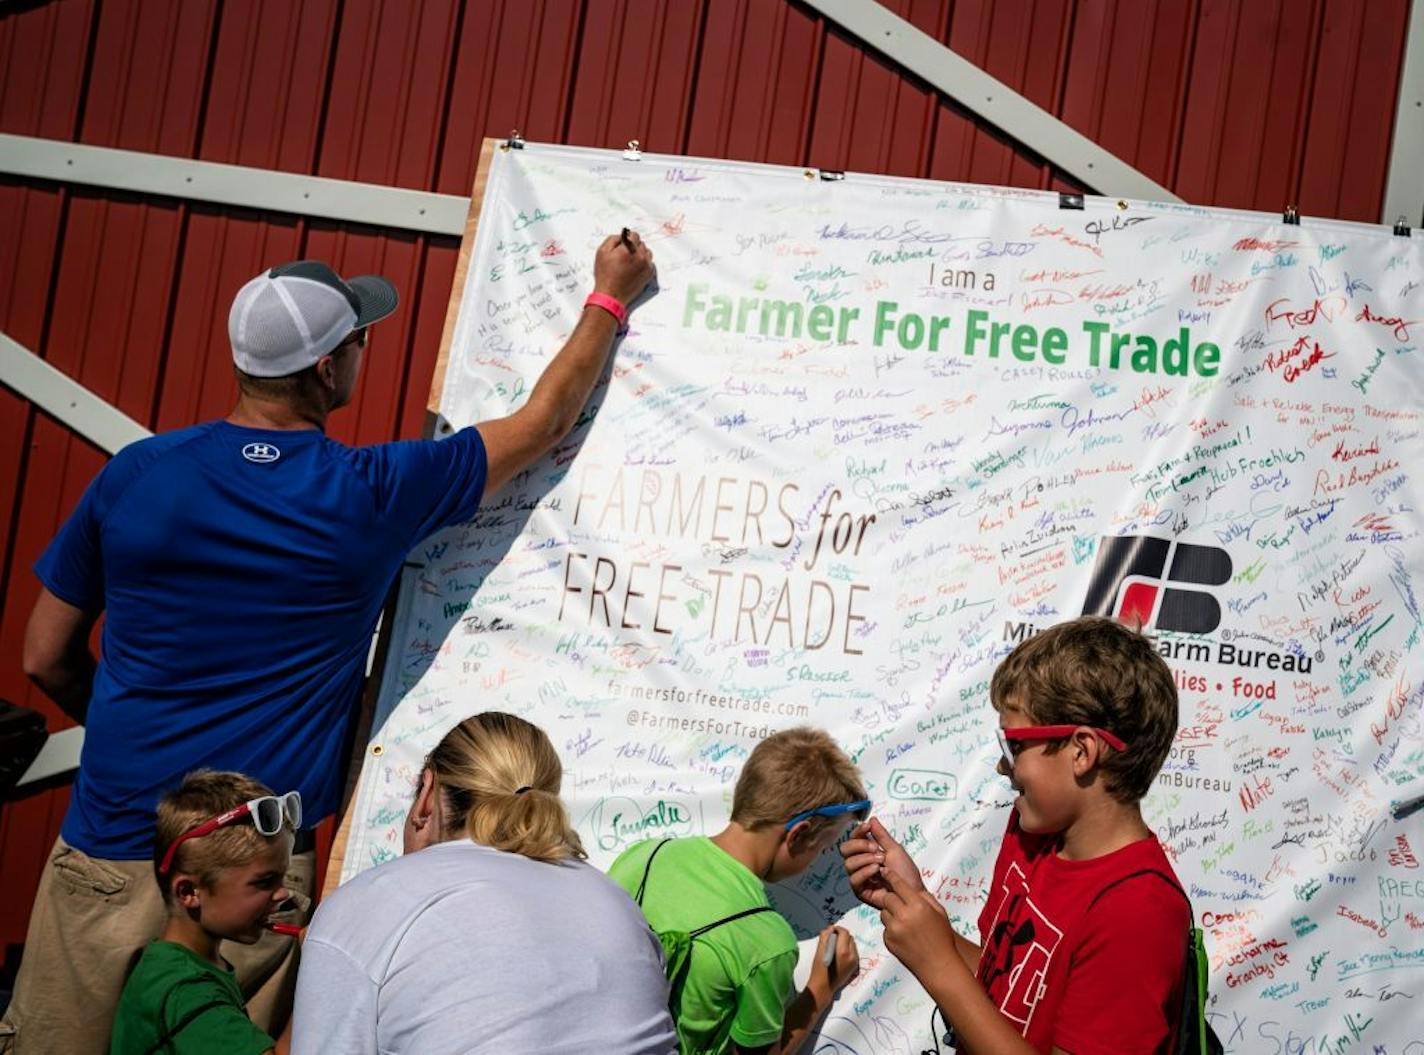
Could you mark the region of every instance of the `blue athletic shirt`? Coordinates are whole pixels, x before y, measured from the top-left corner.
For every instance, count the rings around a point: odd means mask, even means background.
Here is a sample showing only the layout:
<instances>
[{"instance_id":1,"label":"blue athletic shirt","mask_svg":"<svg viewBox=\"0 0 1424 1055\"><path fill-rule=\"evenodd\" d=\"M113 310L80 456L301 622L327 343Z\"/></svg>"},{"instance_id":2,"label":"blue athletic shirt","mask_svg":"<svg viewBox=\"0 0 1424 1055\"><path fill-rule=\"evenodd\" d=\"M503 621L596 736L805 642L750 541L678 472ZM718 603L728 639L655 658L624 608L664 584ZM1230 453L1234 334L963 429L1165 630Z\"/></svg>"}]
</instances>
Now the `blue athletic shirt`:
<instances>
[{"instance_id":1,"label":"blue athletic shirt","mask_svg":"<svg viewBox=\"0 0 1424 1055\"><path fill-rule=\"evenodd\" d=\"M352 449L314 430L260 430L218 421L145 439L120 450L88 487L78 506L34 568L46 588L69 604L106 615L80 767L61 833L65 841L93 857L132 861L151 857L157 798L199 767L245 772L280 792L300 790L307 827L336 811L344 785L346 748L377 618L391 582L407 553L427 534L475 516L488 468L483 441L473 427L438 442L410 440Z\"/></svg>"}]
</instances>

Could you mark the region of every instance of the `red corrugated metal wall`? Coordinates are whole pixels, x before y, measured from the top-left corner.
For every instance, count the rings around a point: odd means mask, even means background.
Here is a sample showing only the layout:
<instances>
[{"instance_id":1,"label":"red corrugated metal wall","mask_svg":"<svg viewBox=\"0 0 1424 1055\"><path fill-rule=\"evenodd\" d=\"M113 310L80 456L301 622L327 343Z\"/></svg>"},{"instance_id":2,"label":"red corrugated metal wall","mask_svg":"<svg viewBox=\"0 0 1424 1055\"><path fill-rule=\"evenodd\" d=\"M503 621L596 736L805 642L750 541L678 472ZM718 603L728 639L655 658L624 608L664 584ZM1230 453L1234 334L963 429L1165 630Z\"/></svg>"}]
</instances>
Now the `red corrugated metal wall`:
<instances>
[{"instance_id":1,"label":"red corrugated metal wall","mask_svg":"<svg viewBox=\"0 0 1424 1055\"><path fill-rule=\"evenodd\" d=\"M1029 187L1076 187L1033 154L870 52L810 9L785 0L56 0L0 4L0 131L466 195L483 137L519 129L528 139L610 147L634 138L656 151ZM1409 0L886 0L884 4L1192 203L1273 210L1295 202L1305 214L1375 221L1382 203ZM454 272L457 240L0 177L0 328L151 428L171 429L225 413L234 395L225 343L226 308L238 285L265 265L302 256L324 257L344 272L381 271L401 288L404 309L378 332L356 406L335 419L334 434L353 443L417 435ZM0 695L43 709L55 730L65 723L20 673L23 625L38 587L29 568L104 459L101 454L0 386L0 598ZM0 943L21 942L37 875L68 800L62 787L5 804L0 827Z\"/></svg>"}]
</instances>

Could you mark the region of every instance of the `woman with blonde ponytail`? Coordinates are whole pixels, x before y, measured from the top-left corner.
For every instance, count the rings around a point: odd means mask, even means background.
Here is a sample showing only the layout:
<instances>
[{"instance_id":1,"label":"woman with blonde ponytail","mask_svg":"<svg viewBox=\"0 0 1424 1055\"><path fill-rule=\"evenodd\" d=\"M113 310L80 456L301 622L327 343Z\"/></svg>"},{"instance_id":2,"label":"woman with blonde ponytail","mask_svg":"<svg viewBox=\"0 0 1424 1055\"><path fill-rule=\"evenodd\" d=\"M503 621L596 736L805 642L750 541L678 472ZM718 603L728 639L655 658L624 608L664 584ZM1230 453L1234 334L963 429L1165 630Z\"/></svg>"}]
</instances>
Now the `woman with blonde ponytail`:
<instances>
[{"instance_id":1,"label":"woman with blonde ponytail","mask_svg":"<svg viewBox=\"0 0 1424 1055\"><path fill-rule=\"evenodd\" d=\"M405 856L367 871L340 888L321 905L303 946L294 1021L293 1053L394 1053L615 1053L665 1055L677 1049L659 943L626 893L588 863L559 794L563 767L544 732L518 716L488 711L461 721L427 756L404 830Z\"/></svg>"},{"instance_id":2,"label":"woman with blonde ponytail","mask_svg":"<svg viewBox=\"0 0 1424 1055\"><path fill-rule=\"evenodd\" d=\"M407 819L406 851L449 837L452 830L482 845L550 863L586 856L560 799L561 763L546 735L538 727L518 717L500 712L485 712L465 720L450 731L425 760L421 791ZM433 836L428 828L436 807L449 805L444 834ZM443 791L443 801L426 789L436 785Z\"/></svg>"}]
</instances>

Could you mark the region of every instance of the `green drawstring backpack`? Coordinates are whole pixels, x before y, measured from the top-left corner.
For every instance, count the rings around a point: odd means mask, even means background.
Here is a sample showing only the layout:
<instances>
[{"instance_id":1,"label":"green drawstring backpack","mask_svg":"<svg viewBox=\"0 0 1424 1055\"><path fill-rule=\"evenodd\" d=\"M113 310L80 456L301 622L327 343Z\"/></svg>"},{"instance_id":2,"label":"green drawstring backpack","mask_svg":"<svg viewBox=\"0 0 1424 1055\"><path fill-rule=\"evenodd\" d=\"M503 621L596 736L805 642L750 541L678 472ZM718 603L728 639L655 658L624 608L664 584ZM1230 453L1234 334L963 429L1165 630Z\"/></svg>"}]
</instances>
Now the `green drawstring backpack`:
<instances>
[{"instance_id":1,"label":"green drawstring backpack","mask_svg":"<svg viewBox=\"0 0 1424 1055\"><path fill-rule=\"evenodd\" d=\"M676 930L654 930L663 948L666 974L669 980L669 1007L675 1026L678 1021L683 989L690 969L693 950L696 939L712 930L745 917L773 911L769 906L761 906L742 911L709 923L690 931ZM649 855L643 876L635 896L635 900L641 909L653 860L659 852L672 839L665 839L656 846Z\"/></svg>"}]
</instances>

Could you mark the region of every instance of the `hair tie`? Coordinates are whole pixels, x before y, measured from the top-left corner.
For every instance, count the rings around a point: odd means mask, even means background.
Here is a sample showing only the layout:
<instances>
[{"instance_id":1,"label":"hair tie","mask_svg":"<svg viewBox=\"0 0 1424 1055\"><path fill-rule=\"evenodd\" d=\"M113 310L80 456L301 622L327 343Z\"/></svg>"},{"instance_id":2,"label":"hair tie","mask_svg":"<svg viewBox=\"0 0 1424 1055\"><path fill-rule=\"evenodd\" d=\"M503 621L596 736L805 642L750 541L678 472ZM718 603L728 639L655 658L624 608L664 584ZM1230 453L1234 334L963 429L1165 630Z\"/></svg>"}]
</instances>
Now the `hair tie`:
<instances>
[{"instance_id":1,"label":"hair tie","mask_svg":"<svg viewBox=\"0 0 1424 1055\"><path fill-rule=\"evenodd\" d=\"M531 786L526 785L518 788L515 792L516 795L520 795L532 790Z\"/></svg>"}]
</instances>

